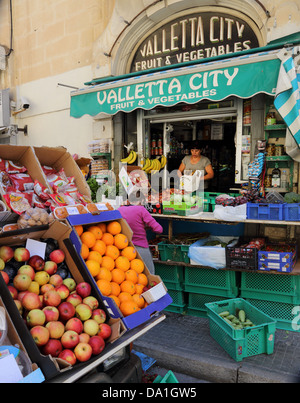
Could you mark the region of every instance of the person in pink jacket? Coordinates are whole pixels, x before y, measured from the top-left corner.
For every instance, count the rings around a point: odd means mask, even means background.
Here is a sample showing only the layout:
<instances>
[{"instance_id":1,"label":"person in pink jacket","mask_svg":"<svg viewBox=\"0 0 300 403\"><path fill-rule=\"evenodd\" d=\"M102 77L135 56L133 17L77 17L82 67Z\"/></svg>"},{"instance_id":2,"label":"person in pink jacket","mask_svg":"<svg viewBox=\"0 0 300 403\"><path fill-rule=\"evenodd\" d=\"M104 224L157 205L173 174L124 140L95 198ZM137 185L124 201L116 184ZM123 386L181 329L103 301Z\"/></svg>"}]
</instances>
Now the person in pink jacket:
<instances>
[{"instance_id":1,"label":"person in pink jacket","mask_svg":"<svg viewBox=\"0 0 300 403\"><path fill-rule=\"evenodd\" d=\"M151 215L142 204L146 200L140 195L132 193L129 197L129 205L120 206L118 210L121 214L123 219L125 219L130 227L133 233L132 242L151 274L155 274L155 269L151 252L149 248L149 244L147 238L146 229L151 229L154 233L159 234L163 233L163 228Z\"/></svg>"}]
</instances>

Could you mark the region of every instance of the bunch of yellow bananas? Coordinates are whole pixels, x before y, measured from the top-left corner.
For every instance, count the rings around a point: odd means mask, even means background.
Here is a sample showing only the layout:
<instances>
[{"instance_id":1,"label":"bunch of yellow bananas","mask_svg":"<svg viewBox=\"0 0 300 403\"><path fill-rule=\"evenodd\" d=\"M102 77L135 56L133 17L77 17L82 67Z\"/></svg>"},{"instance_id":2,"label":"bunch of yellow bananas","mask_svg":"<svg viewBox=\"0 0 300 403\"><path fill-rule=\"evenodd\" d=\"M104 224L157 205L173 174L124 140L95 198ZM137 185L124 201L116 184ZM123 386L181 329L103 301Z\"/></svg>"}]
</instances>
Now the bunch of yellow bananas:
<instances>
[{"instance_id":1,"label":"bunch of yellow bananas","mask_svg":"<svg viewBox=\"0 0 300 403\"><path fill-rule=\"evenodd\" d=\"M160 160L160 161L157 159L152 159L146 158L143 163L142 166L142 170L143 170L147 173L151 173L151 171L159 171L165 167L167 160L165 156L162 156Z\"/></svg>"},{"instance_id":2,"label":"bunch of yellow bananas","mask_svg":"<svg viewBox=\"0 0 300 403\"><path fill-rule=\"evenodd\" d=\"M136 152L132 150L127 157L128 158L121 159L121 162L124 163L131 164L135 162L137 157L137 153Z\"/></svg>"}]
</instances>

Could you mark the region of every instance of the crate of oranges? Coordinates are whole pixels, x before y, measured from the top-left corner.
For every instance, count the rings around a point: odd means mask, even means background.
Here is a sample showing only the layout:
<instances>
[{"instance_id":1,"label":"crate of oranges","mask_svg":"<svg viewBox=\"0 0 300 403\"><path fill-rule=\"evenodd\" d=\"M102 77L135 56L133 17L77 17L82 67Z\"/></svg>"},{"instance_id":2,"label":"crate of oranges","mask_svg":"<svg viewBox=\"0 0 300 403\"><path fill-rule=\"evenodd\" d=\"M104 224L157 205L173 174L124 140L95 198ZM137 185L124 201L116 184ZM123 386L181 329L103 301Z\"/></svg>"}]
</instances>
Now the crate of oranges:
<instances>
[{"instance_id":1,"label":"crate of oranges","mask_svg":"<svg viewBox=\"0 0 300 403\"><path fill-rule=\"evenodd\" d=\"M158 293L158 299L153 298L149 301L147 297L149 288L163 282L159 276L151 274L132 243L132 231L119 212L115 210L101 213L100 217L89 214L68 217L69 222L73 228L70 238L84 267L97 286L100 296L105 304L112 318L121 318L127 329L134 328L149 319L154 313L162 310L173 302L165 287L163 287L164 293Z\"/></svg>"}]
</instances>

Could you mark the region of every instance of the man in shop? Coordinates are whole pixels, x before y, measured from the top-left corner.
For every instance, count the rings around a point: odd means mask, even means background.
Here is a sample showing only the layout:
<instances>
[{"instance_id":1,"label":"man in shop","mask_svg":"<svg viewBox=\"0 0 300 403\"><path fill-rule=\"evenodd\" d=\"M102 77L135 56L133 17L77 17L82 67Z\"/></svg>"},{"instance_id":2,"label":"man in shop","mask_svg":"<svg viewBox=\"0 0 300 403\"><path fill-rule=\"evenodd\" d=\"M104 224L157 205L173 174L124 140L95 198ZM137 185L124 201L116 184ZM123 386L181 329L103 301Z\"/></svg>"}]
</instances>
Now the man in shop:
<instances>
[{"instance_id":1,"label":"man in shop","mask_svg":"<svg viewBox=\"0 0 300 403\"><path fill-rule=\"evenodd\" d=\"M208 181L214 177L214 173L211 162L207 157L201 155L201 147L199 141L193 141L191 148L191 155L185 156L182 161L179 167L178 172L179 177L184 174L188 174L193 175L196 170L204 171L204 175L200 177L204 182L204 189L208 189Z\"/></svg>"}]
</instances>

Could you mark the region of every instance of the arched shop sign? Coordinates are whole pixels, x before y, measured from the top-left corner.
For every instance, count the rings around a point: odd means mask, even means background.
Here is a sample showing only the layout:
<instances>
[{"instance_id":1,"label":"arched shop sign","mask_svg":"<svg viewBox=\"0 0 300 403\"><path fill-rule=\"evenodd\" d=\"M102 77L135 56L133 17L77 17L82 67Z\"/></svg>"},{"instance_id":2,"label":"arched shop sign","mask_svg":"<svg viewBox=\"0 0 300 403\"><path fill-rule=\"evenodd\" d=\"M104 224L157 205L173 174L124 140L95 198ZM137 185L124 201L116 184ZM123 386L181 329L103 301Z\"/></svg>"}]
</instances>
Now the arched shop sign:
<instances>
[{"instance_id":1,"label":"arched shop sign","mask_svg":"<svg viewBox=\"0 0 300 403\"><path fill-rule=\"evenodd\" d=\"M248 23L240 18L229 14L210 12L203 12L186 15L171 21L158 28L142 41L135 52L131 63L130 72L135 72L192 61L228 54L259 47L259 42L255 33Z\"/></svg>"}]
</instances>

